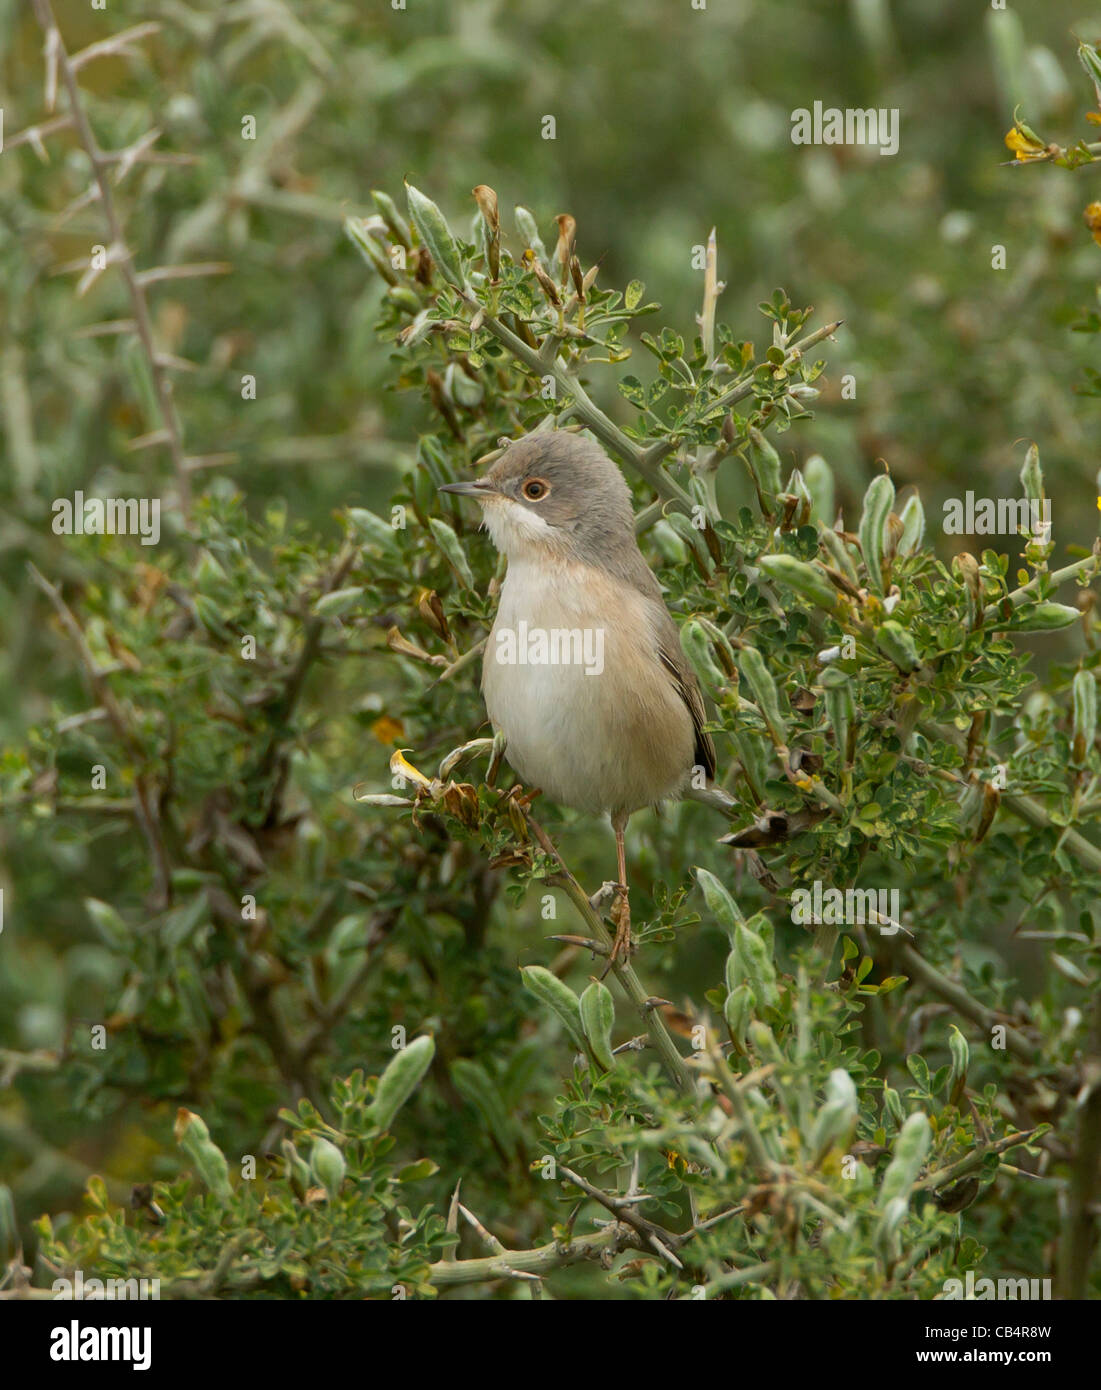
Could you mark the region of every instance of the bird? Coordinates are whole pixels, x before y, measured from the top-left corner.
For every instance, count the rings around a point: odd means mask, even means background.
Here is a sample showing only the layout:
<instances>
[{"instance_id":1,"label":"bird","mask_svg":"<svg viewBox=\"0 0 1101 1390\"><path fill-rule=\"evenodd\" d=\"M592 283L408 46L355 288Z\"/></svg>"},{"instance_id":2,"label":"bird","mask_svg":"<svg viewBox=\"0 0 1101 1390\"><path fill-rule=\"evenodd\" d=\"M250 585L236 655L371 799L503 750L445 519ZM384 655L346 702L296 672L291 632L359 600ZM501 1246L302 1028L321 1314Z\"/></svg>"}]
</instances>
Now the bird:
<instances>
[{"instance_id":1,"label":"bird","mask_svg":"<svg viewBox=\"0 0 1101 1390\"><path fill-rule=\"evenodd\" d=\"M699 682L688 661L658 581L638 546L630 491L619 468L594 438L572 430L539 430L512 441L479 478L441 485L439 491L476 499L492 543L508 560L497 611L484 651L481 688L491 724L504 743L504 756L521 780L558 803L590 815L608 815L615 835L618 880L613 886L612 919L616 932L607 967L629 960L633 946L624 832L635 811L681 796L689 786L704 787L716 777L716 757Z\"/></svg>"}]
</instances>

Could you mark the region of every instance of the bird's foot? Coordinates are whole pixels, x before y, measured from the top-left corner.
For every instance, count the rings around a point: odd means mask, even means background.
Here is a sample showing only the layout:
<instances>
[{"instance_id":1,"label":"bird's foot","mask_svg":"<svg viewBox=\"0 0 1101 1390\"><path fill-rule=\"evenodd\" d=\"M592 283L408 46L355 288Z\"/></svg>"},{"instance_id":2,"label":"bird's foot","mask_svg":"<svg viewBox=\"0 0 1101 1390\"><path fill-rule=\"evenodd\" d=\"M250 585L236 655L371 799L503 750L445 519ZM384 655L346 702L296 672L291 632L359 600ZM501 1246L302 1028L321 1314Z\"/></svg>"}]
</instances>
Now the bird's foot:
<instances>
[{"instance_id":1,"label":"bird's foot","mask_svg":"<svg viewBox=\"0 0 1101 1390\"><path fill-rule=\"evenodd\" d=\"M602 979L614 965L629 962L631 953L634 948L631 936L631 920L627 885L617 883L614 887L615 900L611 910L611 919L616 928L616 932L612 949L607 965L601 977Z\"/></svg>"}]
</instances>

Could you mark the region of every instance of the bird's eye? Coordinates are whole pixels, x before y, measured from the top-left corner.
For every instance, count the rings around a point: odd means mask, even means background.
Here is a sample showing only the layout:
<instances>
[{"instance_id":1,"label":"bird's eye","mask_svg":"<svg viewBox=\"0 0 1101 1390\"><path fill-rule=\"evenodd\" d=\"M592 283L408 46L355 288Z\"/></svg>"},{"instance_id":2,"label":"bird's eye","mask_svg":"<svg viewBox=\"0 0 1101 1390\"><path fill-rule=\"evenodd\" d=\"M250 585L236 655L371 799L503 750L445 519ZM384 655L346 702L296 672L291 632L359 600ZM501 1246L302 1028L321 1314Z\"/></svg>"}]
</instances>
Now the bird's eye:
<instances>
[{"instance_id":1,"label":"bird's eye","mask_svg":"<svg viewBox=\"0 0 1101 1390\"><path fill-rule=\"evenodd\" d=\"M538 478L531 478L524 482L521 490L524 497L530 501L538 501L545 497L550 491L549 484Z\"/></svg>"}]
</instances>

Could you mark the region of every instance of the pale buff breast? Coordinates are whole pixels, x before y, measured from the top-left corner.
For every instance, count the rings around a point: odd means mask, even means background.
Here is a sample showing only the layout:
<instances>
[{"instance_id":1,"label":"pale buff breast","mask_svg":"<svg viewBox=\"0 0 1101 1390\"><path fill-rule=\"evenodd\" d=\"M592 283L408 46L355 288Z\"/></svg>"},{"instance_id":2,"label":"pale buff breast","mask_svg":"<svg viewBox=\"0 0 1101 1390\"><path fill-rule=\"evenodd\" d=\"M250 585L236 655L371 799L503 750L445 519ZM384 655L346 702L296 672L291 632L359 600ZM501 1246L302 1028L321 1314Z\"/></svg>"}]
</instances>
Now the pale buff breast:
<instances>
[{"instance_id":1,"label":"pale buff breast","mask_svg":"<svg viewBox=\"0 0 1101 1390\"><path fill-rule=\"evenodd\" d=\"M522 779L556 801L591 813L637 810L682 790L693 764L694 734L690 713L658 658L646 598L591 567L561 560L549 566L544 557L537 566L522 559L511 559L483 662L483 692L492 724L507 738L506 758ZM568 661L551 664L507 664L508 649L499 636L509 630L519 639L524 621L528 633L570 630L589 631L588 655L593 656L603 641L603 670L589 675L583 662Z\"/></svg>"}]
</instances>

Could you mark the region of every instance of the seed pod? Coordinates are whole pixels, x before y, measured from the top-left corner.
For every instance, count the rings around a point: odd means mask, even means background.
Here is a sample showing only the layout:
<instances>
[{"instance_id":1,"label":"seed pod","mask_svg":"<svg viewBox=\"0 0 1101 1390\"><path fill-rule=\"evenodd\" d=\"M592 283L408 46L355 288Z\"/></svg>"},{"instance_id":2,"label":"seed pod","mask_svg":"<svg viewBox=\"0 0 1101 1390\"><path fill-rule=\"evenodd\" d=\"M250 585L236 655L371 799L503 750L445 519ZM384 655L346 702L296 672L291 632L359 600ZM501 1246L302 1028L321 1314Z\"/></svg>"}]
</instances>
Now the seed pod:
<instances>
[{"instance_id":1,"label":"seed pod","mask_svg":"<svg viewBox=\"0 0 1101 1390\"><path fill-rule=\"evenodd\" d=\"M828 525L834 515L835 501L835 480L831 468L822 455L814 454L806 462L802 471L804 480L812 499L812 517Z\"/></svg>"},{"instance_id":2,"label":"seed pod","mask_svg":"<svg viewBox=\"0 0 1101 1390\"><path fill-rule=\"evenodd\" d=\"M719 626L700 614L695 620L703 630L711 642L712 649L728 678L737 680L737 657L729 639Z\"/></svg>"},{"instance_id":3,"label":"seed pod","mask_svg":"<svg viewBox=\"0 0 1101 1390\"><path fill-rule=\"evenodd\" d=\"M879 1209L883 1212L894 1199L901 1199L908 1202L913 1184L917 1179L931 1143L931 1129L927 1117L921 1112L915 1112L906 1121L894 1145L894 1154L882 1180L878 1202Z\"/></svg>"},{"instance_id":4,"label":"seed pod","mask_svg":"<svg viewBox=\"0 0 1101 1390\"><path fill-rule=\"evenodd\" d=\"M826 1088L826 1101L816 1116L811 1138L811 1148L816 1164L836 1145L843 1146L848 1143L857 1119L857 1098L855 1086L847 1072L839 1068L831 1071Z\"/></svg>"},{"instance_id":5,"label":"seed pod","mask_svg":"<svg viewBox=\"0 0 1101 1390\"><path fill-rule=\"evenodd\" d=\"M739 760L755 801L759 806L763 801L768 775L768 766L765 747L761 739L755 732L744 729L736 729L733 736L738 753Z\"/></svg>"},{"instance_id":6,"label":"seed pod","mask_svg":"<svg viewBox=\"0 0 1101 1390\"><path fill-rule=\"evenodd\" d=\"M714 561L703 540L703 533L698 527L694 526L688 516L680 512L671 512L666 519L668 525L688 546L696 568L705 579L710 577L714 569Z\"/></svg>"},{"instance_id":7,"label":"seed pod","mask_svg":"<svg viewBox=\"0 0 1101 1390\"><path fill-rule=\"evenodd\" d=\"M820 546L826 550L833 561L835 568L855 585L858 577L851 553L843 537L830 526L822 525L819 531Z\"/></svg>"},{"instance_id":8,"label":"seed pod","mask_svg":"<svg viewBox=\"0 0 1101 1390\"><path fill-rule=\"evenodd\" d=\"M697 866L694 870L695 876L703 892L707 909L733 942L734 925L745 919L736 901L719 879L707 870Z\"/></svg>"},{"instance_id":9,"label":"seed pod","mask_svg":"<svg viewBox=\"0 0 1101 1390\"><path fill-rule=\"evenodd\" d=\"M1096 47L1079 40L1077 55L1080 63L1093 84L1099 108L1101 108L1101 54Z\"/></svg>"},{"instance_id":10,"label":"seed pod","mask_svg":"<svg viewBox=\"0 0 1101 1390\"><path fill-rule=\"evenodd\" d=\"M713 658L710 642L700 623L694 619L690 619L681 629L682 646L703 685L715 688L722 687L726 682L726 677Z\"/></svg>"},{"instance_id":11,"label":"seed pod","mask_svg":"<svg viewBox=\"0 0 1101 1390\"><path fill-rule=\"evenodd\" d=\"M882 1212L876 1233L876 1246L890 1265L901 1257L901 1229L908 1213L908 1202L906 1198L899 1197L891 1200Z\"/></svg>"},{"instance_id":12,"label":"seed pod","mask_svg":"<svg viewBox=\"0 0 1101 1390\"><path fill-rule=\"evenodd\" d=\"M752 1020L756 1001L752 990L747 984L740 984L728 993L724 1007L724 1015L732 1040L739 1051L744 1052L748 1026Z\"/></svg>"},{"instance_id":13,"label":"seed pod","mask_svg":"<svg viewBox=\"0 0 1101 1390\"><path fill-rule=\"evenodd\" d=\"M0 1265L6 1266L15 1256L20 1247L19 1231L15 1213L13 1197L10 1188L5 1184L0 1184Z\"/></svg>"},{"instance_id":14,"label":"seed pod","mask_svg":"<svg viewBox=\"0 0 1101 1390\"><path fill-rule=\"evenodd\" d=\"M760 430L753 428L749 430L749 445L747 453L747 460L762 511L767 518L775 515L778 495L781 489L781 463L778 453Z\"/></svg>"},{"instance_id":15,"label":"seed pod","mask_svg":"<svg viewBox=\"0 0 1101 1390\"><path fill-rule=\"evenodd\" d=\"M545 246L540 236L535 218L527 208L517 205L514 209L514 219L524 245L525 249L530 249L541 262L546 263L548 259Z\"/></svg>"},{"instance_id":16,"label":"seed pod","mask_svg":"<svg viewBox=\"0 0 1101 1390\"><path fill-rule=\"evenodd\" d=\"M436 517L429 517L429 526L437 543L460 582L469 589L475 589L475 580L464 552L456 534L449 524Z\"/></svg>"},{"instance_id":17,"label":"seed pod","mask_svg":"<svg viewBox=\"0 0 1101 1390\"><path fill-rule=\"evenodd\" d=\"M900 1128L904 1121L904 1114L900 1097L898 1092L885 1084L883 1093L884 1105L884 1111Z\"/></svg>"},{"instance_id":18,"label":"seed pod","mask_svg":"<svg viewBox=\"0 0 1101 1390\"><path fill-rule=\"evenodd\" d=\"M740 652L740 667L742 675L749 681L759 710L764 718L774 742L785 745L787 733L786 723L781 713L776 686L759 652L754 648L747 646Z\"/></svg>"},{"instance_id":19,"label":"seed pod","mask_svg":"<svg viewBox=\"0 0 1101 1390\"><path fill-rule=\"evenodd\" d=\"M226 1160L220 1149L213 1143L206 1125L199 1115L182 1107L177 1110L174 1133L178 1143L191 1160L204 1184L213 1195L223 1201L231 1199L232 1193Z\"/></svg>"},{"instance_id":20,"label":"seed pod","mask_svg":"<svg viewBox=\"0 0 1101 1390\"><path fill-rule=\"evenodd\" d=\"M340 1192L346 1172L346 1162L339 1148L326 1138L320 1137L315 1140L311 1153L310 1163L313 1173L332 1201L336 1199Z\"/></svg>"},{"instance_id":21,"label":"seed pod","mask_svg":"<svg viewBox=\"0 0 1101 1390\"><path fill-rule=\"evenodd\" d=\"M925 514L920 498L915 491L907 500L900 514L902 533L898 543L898 554L903 555L913 555L920 549L924 537L925 527Z\"/></svg>"},{"instance_id":22,"label":"seed pod","mask_svg":"<svg viewBox=\"0 0 1101 1390\"><path fill-rule=\"evenodd\" d=\"M966 1082L969 1063L969 1046L966 1038L956 1026L952 1025L949 1041L949 1049L951 1060L949 1103L958 1107L962 1098Z\"/></svg>"},{"instance_id":23,"label":"seed pod","mask_svg":"<svg viewBox=\"0 0 1101 1390\"><path fill-rule=\"evenodd\" d=\"M616 1063L611 1050L611 1038L615 1020L615 1008L610 990L599 981L594 980L582 993L578 1004L582 1030L594 1060L605 1070L612 1070Z\"/></svg>"},{"instance_id":24,"label":"seed pod","mask_svg":"<svg viewBox=\"0 0 1101 1390\"><path fill-rule=\"evenodd\" d=\"M851 681L848 675L836 667L829 667L820 678L825 694L825 705L834 735L835 743L844 766L851 766L854 749L855 735L855 708Z\"/></svg>"},{"instance_id":25,"label":"seed pod","mask_svg":"<svg viewBox=\"0 0 1101 1390\"><path fill-rule=\"evenodd\" d=\"M1041 602L1025 610L1017 610L1014 620L997 621L992 626L1001 627L1011 626L1016 631L1053 631L1062 629L1072 624L1081 616L1078 610L1069 606L1051 602Z\"/></svg>"},{"instance_id":26,"label":"seed pod","mask_svg":"<svg viewBox=\"0 0 1101 1390\"><path fill-rule=\"evenodd\" d=\"M579 1024L579 1000L572 990L552 972L541 966L528 966L520 969L524 987L532 993L561 1020L574 1043L580 1050L584 1050L584 1043Z\"/></svg>"},{"instance_id":27,"label":"seed pod","mask_svg":"<svg viewBox=\"0 0 1101 1390\"><path fill-rule=\"evenodd\" d=\"M876 644L880 651L902 671L908 673L917 669L921 664L914 641L910 634L896 622L889 620L882 623L875 633Z\"/></svg>"},{"instance_id":28,"label":"seed pod","mask_svg":"<svg viewBox=\"0 0 1101 1390\"><path fill-rule=\"evenodd\" d=\"M446 281L460 290L467 290L467 284L457 245L440 210L435 204L412 185L406 183L406 192L411 220L423 245L429 253Z\"/></svg>"},{"instance_id":29,"label":"seed pod","mask_svg":"<svg viewBox=\"0 0 1101 1390\"><path fill-rule=\"evenodd\" d=\"M769 949L763 939L748 924L740 922L735 925L734 948L727 960L727 989L734 990L739 983L747 983L753 991L756 999L763 1007L776 1007L779 1002L779 994L776 982L776 973Z\"/></svg>"},{"instance_id":30,"label":"seed pod","mask_svg":"<svg viewBox=\"0 0 1101 1390\"><path fill-rule=\"evenodd\" d=\"M286 1163L286 1175L291 1188L300 1201L304 1201L310 1185L310 1169L299 1153L291 1139L283 1139L281 1146Z\"/></svg>"},{"instance_id":31,"label":"seed pod","mask_svg":"<svg viewBox=\"0 0 1101 1390\"><path fill-rule=\"evenodd\" d=\"M1072 687L1073 717L1072 731L1073 737L1073 756L1076 764L1083 765L1093 747L1096 735L1097 717L1097 691L1095 678L1091 672L1080 669L1075 676Z\"/></svg>"},{"instance_id":32,"label":"seed pod","mask_svg":"<svg viewBox=\"0 0 1101 1390\"><path fill-rule=\"evenodd\" d=\"M841 600L837 590L821 570L813 565L786 554L762 556L758 561L759 567L770 578L801 595L816 606L836 616L840 614L842 607Z\"/></svg>"},{"instance_id":33,"label":"seed pod","mask_svg":"<svg viewBox=\"0 0 1101 1390\"><path fill-rule=\"evenodd\" d=\"M415 316L422 310L421 298L408 286L399 284L391 287L387 292L387 299L401 310Z\"/></svg>"},{"instance_id":34,"label":"seed pod","mask_svg":"<svg viewBox=\"0 0 1101 1390\"><path fill-rule=\"evenodd\" d=\"M367 1121L383 1130L388 1130L395 1116L416 1089L431 1065L435 1052L434 1037L423 1036L415 1039L395 1055L380 1077L373 1100L366 1112Z\"/></svg>"},{"instance_id":35,"label":"seed pod","mask_svg":"<svg viewBox=\"0 0 1101 1390\"><path fill-rule=\"evenodd\" d=\"M376 241L366 232L363 219L347 218L342 225L346 235L358 249L363 257L380 275L389 285L396 286L401 283L400 278Z\"/></svg>"},{"instance_id":36,"label":"seed pod","mask_svg":"<svg viewBox=\"0 0 1101 1390\"><path fill-rule=\"evenodd\" d=\"M392 198L387 194L379 190L372 190L371 196L394 240L399 243L407 250L412 250L412 241L409 226L398 210Z\"/></svg>"},{"instance_id":37,"label":"seed pod","mask_svg":"<svg viewBox=\"0 0 1101 1390\"><path fill-rule=\"evenodd\" d=\"M455 363L450 363L445 371L443 382L444 393L457 404L468 410L473 410L480 404L484 396L484 388L480 380L467 374L463 368Z\"/></svg>"},{"instance_id":38,"label":"seed pod","mask_svg":"<svg viewBox=\"0 0 1101 1390\"><path fill-rule=\"evenodd\" d=\"M895 489L889 475L881 474L874 479L865 493L863 510L858 532L870 588L877 594L882 594L884 590L883 560L887 523L894 501Z\"/></svg>"}]
</instances>

